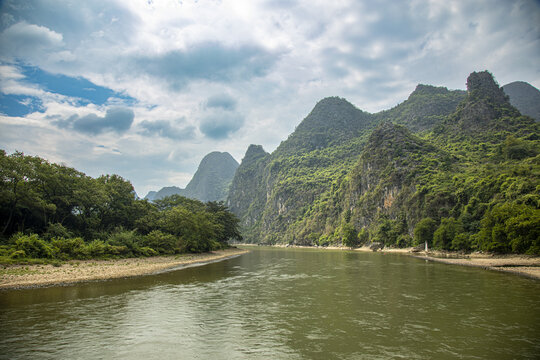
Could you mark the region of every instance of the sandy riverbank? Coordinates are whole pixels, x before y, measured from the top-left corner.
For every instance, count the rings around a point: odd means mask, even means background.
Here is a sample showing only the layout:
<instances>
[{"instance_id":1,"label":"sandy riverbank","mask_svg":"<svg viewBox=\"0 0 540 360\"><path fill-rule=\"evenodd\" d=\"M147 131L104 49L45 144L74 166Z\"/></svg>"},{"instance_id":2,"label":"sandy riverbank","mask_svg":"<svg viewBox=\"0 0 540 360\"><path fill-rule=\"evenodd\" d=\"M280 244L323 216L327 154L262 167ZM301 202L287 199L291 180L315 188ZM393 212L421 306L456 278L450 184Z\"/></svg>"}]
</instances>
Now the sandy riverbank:
<instances>
[{"instance_id":1,"label":"sandy riverbank","mask_svg":"<svg viewBox=\"0 0 540 360\"><path fill-rule=\"evenodd\" d=\"M58 267L51 265L8 265L0 266L0 289L6 289L60 285L88 281L103 280L153 274L177 268L198 264L209 263L234 257L249 252L249 250L233 248L200 254L184 254L176 256L166 256L143 258L133 258L113 260L75 260L67 262Z\"/></svg>"},{"instance_id":2,"label":"sandy riverbank","mask_svg":"<svg viewBox=\"0 0 540 360\"><path fill-rule=\"evenodd\" d=\"M417 258L442 263L454 265L478 267L490 270L508 272L540 280L540 257L536 256L518 255L513 254L503 255L480 253L463 254L454 252L434 251L427 251L413 252L413 248L406 248L402 249L394 248L385 248L378 251L389 253L398 253L408 255ZM373 251L368 247L363 247L354 250L357 251Z\"/></svg>"},{"instance_id":3,"label":"sandy riverbank","mask_svg":"<svg viewBox=\"0 0 540 360\"><path fill-rule=\"evenodd\" d=\"M518 255L498 255L475 253L464 255L453 253L435 252L409 253L414 257L431 261L454 265L478 267L490 270L508 272L540 280L540 257L536 256Z\"/></svg>"},{"instance_id":4,"label":"sandy riverbank","mask_svg":"<svg viewBox=\"0 0 540 360\"><path fill-rule=\"evenodd\" d=\"M482 253L461 254L453 252L431 251L427 252L423 251L419 252L413 252L413 248L385 248L377 252L402 254L425 260L454 265L479 267L484 269L507 272L540 280L540 256L515 255L513 254L505 255L498 255ZM325 247L285 245L273 245L277 247L312 248L334 250L349 250L363 252L374 252L367 246L353 249L346 247L337 247L333 246ZM255 246L252 244L245 244L248 246Z\"/></svg>"}]
</instances>

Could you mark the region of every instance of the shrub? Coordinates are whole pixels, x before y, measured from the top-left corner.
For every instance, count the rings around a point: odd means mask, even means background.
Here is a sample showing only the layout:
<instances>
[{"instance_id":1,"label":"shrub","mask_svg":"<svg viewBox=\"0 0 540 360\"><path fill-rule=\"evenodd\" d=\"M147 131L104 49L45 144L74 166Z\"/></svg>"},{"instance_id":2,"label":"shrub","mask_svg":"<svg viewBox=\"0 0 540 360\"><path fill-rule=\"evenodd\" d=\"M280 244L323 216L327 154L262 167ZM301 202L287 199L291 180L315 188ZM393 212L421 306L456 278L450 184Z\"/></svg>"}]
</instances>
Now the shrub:
<instances>
[{"instance_id":1,"label":"shrub","mask_svg":"<svg viewBox=\"0 0 540 360\"><path fill-rule=\"evenodd\" d=\"M471 243L469 234L461 233L455 236L451 243L451 249L453 250L460 251L470 251L471 249Z\"/></svg>"},{"instance_id":2,"label":"shrub","mask_svg":"<svg viewBox=\"0 0 540 360\"><path fill-rule=\"evenodd\" d=\"M68 238L72 237L72 235L62 224L58 223L49 223L47 230L43 233L42 237L47 240L51 240L54 238Z\"/></svg>"},{"instance_id":3,"label":"shrub","mask_svg":"<svg viewBox=\"0 0 540 360\"><path fill-rule=\"evenodd\" d=\"M86 257L95 258L102 257L107 254L108 246L101 240L94 240L86 245L83 250L84 255L86 255Z\"/></svg>"},{"instance_id":4,"label":"shrub","mask_svg":"<svg viewBox=\"0 0 540 360\"><path fill-rule=\"evenodd\" d=\"M53 248L45 241L39 238L38 234L24 235L20 233L14 235L12 239L15 249L24 251L27 257L36 258L52 258L54 254Z\"/></svg>"},{"instance_id":5,"label":"shrub","mask_svg":"<svg viewBox=\"0 0 540 360\"><path fill-rule=\"evenodd\" d=\"M369 239L369 231L366 229L368 228L363 227L358 233L358 244L361 245L368 243Z\"/></svg>"},{"instance_id":6,"label":"shrub","mask_svg":"<svg viewBox=\"0 0 540 360\"><path fill-rule=\"evenodd\" d=\"M18 259L25 258L26 256L26 252L25 254L24 250L16 250L11 253L10 258L14 259Z\"/></svg>"},{"instance_id":7,"label":"shrub","mask_svg":"<svg viewBox=\"0 0 540 360\"><path fill-rule=\"evenodd\" d=\"M413 240L411 236L407 234L401 234L403 235L399 235L397 240L396 244L398 248L406 248L412 246Z\"/></svg>"},{"instance_id":8,"label":"shrub","mask_svg":"<svg viewBox=\"0 0 540 360\"><path fill-rule=\"evenodd\" d=\"M148 234L143 237L141 241L142 246L151 248L161 254L173 254L179 250L178 238L173 235L164 233L158 230L154 230Z\"/></svg>"},{"instance_id":9,"label":"shrub","mask_svg":"<svg viewBox=\"0 0 540 360\"><path fill-rule=\"evenodd\" d=\"M118 246L123 246L128 249L127 255L137 255L139 252L139 247L140 237L133 231L119 231L113 233L108 236L107 242L109 245Z\"/></svg>"},{"instance_id":10,"label":"shrub","mask_svg":"<svg viewBox=\"0 0 540 360\"><path fill-rule=\"evenodd\" d=\"M433 219L428 217L423 219L419 221L414 229L414 239L416 245L424 244L426 241L428 244L428 246L431 246L433 242L433 236L436 229L436 223Z\"/></svg>"},{"instance_id":11,"label":"shrub","mask_svg":"<svg viewBox=\"0 0 540 360\"><path fill-rule=\"evenodd\" d=\"M52 246L55 248L57 253L59 257L66 259L72 258L76 258L80 257L82 253L82 249L85 245L85 244L82 238L78 237L79 238L53 238L51 241Z\"/></svg>"},{"instance_id":12,"label":"shrub","mask_svg":"<svg viewBox=\"0 0 540 360\"><path fill-rule=\"evenodd\" d=\"M140 248L139 249L139 254L146 257L154 256L158 255L158 252L155 250L149 247L142 247Z\"/></svg>"}]
</instances>

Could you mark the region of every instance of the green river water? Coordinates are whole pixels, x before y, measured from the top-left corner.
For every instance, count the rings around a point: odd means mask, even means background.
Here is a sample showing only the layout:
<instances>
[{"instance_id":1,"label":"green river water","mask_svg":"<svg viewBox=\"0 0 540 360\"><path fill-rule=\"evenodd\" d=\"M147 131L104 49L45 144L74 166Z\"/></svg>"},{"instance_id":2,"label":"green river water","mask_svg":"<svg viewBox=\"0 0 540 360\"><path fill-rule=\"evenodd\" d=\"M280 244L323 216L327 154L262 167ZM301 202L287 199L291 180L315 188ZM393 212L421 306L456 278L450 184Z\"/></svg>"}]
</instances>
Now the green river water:
<instances>
[{"instance_id":1,"label":"green river water","mask_svg":"<svg viewBox=\"0 0 540 360\"><path fill-rule=\"evenodd\" d=\"M0 358L5 359L416 359L540 359L540 281L492 271L427 262L402 255L307 249L288 249L253 247L250 253L225 261L149 276L50 288L0 291Z\"/></svg>"}]
</instances>

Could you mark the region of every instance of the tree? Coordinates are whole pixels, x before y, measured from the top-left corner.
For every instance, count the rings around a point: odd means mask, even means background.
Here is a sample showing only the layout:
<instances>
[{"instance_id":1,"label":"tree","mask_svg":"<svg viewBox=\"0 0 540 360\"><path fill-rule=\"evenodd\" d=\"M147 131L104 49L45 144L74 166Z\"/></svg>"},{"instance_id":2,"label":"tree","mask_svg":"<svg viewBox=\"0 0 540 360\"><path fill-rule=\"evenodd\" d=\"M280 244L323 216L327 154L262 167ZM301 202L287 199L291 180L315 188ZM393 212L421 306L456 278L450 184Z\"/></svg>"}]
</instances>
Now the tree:
<instances>
[{"instance_id":1,"label":"tree","mask_svg":"<svg viewBox=\"0 0 540 360\"><path fill-rule=\"evenodd\" d=\"M418 245L426 243L431 247L433 243L433 235L436 229L436 222L431 218L427 217L420 220L417 224L413 231L415 243Z\"/></svg>"},{"instance_id":2,"label":"tree","mask_svg":"<svg viewBox=\"0 0 540 360\"><path fill-rule=\"evenodd\" d=\"M239 226L240 220L233 213L229 211L227 206L222 202L207 202L206 205L206 209L213 217L216 222L220 226L216 235L217 241L224 245L230 240L242 241L242 236L239 230Z\"/></svg>"},{"instance_id":3,"label":"tree","mask_svg":"<svg viewBox=\"0 0 540 360\"><path fill-rule=\"evenodd\" d=\"M342 242L344 246L351 247L356 247L358 244L358 233L357 231L352 224L348 223L344 223L341 230L342 234Z\"/></svg>"},{"instance_id":4,"label":"tree","mask_svg":"<svg viewBox=\"0 0 540 360\"><path fill-rule=\"evenodd\" d=\"M452 217L441 219L441 223L433 235L433 243L434 247L439 249L450 250L452 242L456 236L462 232L462 227L461 223Z\"/></svg>"}]
</instances>

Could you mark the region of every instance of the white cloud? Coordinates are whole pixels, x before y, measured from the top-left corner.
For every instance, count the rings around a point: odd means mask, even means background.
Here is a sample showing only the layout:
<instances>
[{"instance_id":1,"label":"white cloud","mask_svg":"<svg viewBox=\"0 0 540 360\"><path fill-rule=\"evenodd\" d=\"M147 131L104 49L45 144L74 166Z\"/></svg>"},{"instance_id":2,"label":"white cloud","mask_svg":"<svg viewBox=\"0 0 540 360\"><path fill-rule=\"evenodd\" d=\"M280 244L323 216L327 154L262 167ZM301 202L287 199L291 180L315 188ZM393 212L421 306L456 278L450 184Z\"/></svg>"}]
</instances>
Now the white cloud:
<instances>
[{"instance_id":1,"label":"white cloud","mask_svg":"<svg viewBox=\"0 0 540 360\"><path fill-rule=\"evenodd\" d=\"M2 48L2 53L1 58L9 60L16 57L29 58L33 59L41 55L48 50L56 50L63 45L63 35L51 30L46 27L33 24L29 24L24 21L21 21L5 29L0 35L0 48Z\"/></svg>"},{"instance_id":2,"label":"white cloud","mask_svg":"<svg viewBox=\"0 0 540 360\"><path fill-rule=\"evenodd\" d=\"M149 189L169 185L185 186L187 175L193 173L200 159L211 150L228 151L239 160L250 143L261 143L267 151L272 151L310 111L317 101L326 96L343 96L362 109L373 112L388 108L404 100L419 82L464 89L466 77L471 71L489 69L502 84L523 79L540 88L540 4L530 1L460 1L416 0L409 2L340 0L194 1L97 1L76 3L35 1L23 8L16 0L5 0L1 6L0 58L1 93L40 97L45 112L30 114L23 118L0 117L0 139L8 150L18 149L67 163L93 175L100 172L117 172L131 180L142 195ZM45 91L37 84L28 83L13 63L15 58L48 71L86 79L135 98L135 105L112 99L105 105L81 104L74 99ZM54 121L76 115L80 118L93 114L104 120L109 107L130 106L134 116L131 126L122 133L102 132L95 136L53 126ZM43 140L39 144L22 138L28 133ZM207 106L221 101L222 107Z\"/></svg>"}]
</instances>

